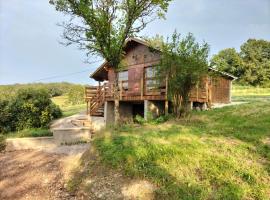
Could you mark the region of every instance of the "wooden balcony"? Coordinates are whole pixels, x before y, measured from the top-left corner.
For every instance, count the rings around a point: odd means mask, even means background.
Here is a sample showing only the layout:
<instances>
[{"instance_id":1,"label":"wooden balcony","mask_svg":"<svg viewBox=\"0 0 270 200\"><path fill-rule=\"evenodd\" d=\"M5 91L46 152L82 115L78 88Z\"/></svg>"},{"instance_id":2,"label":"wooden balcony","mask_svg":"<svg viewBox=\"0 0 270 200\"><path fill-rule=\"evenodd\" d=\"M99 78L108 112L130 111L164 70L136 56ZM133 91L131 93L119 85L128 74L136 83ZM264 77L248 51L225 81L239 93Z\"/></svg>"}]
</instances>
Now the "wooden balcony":
<instances>
[{"instance_id":1,"label":"wooden balcony","mask_svg":"<svg viewBox=\"0 0 270 200\"><path fill-rule=\"evenodd\" d=\"M131 101L154 100L168 100L168 82L166 77L162 83L155 78L151 78L143 79L143 78L139 80L119 81L118 89L119 99L121 101ZM114 101L115 86L114 83L105 82L103 85L93 87L86 87L85 98L86 102L91 102L88 104L94 108L94 104L101 105L106 101ZM203 81L201 85L193 88L190 94L190 101L197 102L207 102L208 100L209 93L207 81Z\"/></svg>"},{"instance_id":2,"label":"wooden balcony","mask_svg":"<svg viewBox=\"0 0 270 200\"><path fill-rule=\"evenodd\" d=\"M147 80L146 80L140 79L142 80L128 81L119 81L119 86L118 84L119 89L118 92L120 101L130 101L151 100L165 100L167 97L167 89L166 83L161 85L162 84L157 84L153 83L158 81L153 79L151 84L147 83ZM105 100L108 101L114 101L115 85L112 83L105 82L104 85L100 86L102 91L103 89L105 92Z\"/></svg>"}]
</instances>

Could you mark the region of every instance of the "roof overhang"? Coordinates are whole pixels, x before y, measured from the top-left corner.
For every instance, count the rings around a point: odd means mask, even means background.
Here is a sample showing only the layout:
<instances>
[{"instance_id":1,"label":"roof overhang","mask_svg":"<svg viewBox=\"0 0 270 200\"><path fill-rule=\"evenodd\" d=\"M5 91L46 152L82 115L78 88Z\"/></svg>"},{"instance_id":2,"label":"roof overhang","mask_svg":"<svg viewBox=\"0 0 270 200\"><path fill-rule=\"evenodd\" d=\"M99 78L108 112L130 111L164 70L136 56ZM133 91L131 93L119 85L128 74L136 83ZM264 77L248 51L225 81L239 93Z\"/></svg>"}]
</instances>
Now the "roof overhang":
<instances>
[{"instance_id":1,"label":"roof overhang","mask_svg":"<svg viewBox=\"0 0 270 200\"><path fill-rule=\"evenodd\" d=\"M208 67L208 69L214 72L222 75L223 76L228 78L229 79L234 80L238 79L238 78L228 73L218 70L214 67Z\"/></svg>"},{"instance_id":2,"label":"roof overhang","mask_svg":"<svg viewBox=\"0 0 270 200\"><path fill-rule=\"evenodd\" d=\"M106 61L104 61L102 65L95 70L90 76L90 78L92 78L97 81L101 81L108 80L108 68L110 67L108 62ZM151 46L150 45L149 43L143 40L137 38L131 37L133 38L129 38L125 41L124 50L124 51L128 51L131 48L136 44L141 44L152 48L160 52L160 50ZM236 80L237 78L237 77L225 72L217 70L214 65L213 67L209 67L208 69L225 77L232 80Z\"/></svg>"}]
</instances>

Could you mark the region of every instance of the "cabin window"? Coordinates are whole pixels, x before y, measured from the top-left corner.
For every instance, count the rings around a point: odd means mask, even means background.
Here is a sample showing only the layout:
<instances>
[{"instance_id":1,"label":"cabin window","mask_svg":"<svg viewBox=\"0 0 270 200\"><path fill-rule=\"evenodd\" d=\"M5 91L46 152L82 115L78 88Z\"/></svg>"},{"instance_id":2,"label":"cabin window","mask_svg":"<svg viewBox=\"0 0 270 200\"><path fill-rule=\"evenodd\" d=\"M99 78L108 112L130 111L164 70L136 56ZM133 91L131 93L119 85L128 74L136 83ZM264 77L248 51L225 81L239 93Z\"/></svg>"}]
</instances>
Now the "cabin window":
<instances>
[{"instance_id":1,"label":"cabin window","mask_svg":"<svg viewBox=\"0 0 270 200\"><path fill-rule=\"evenodd\" d=\"M151 66L146 68L145 67L146 77L147 78L152 78L156 77L157 70L155 70L157 69Z\"/></svg>"},{"instance_id":2,"label":"cabin window","mask_svg":"<svg viewBox=\"0 0 270 200\"><path fill-rule=\"evenodd\" d=\"M118 75L119 85L122 81L123 87L123 89L127 90L128 88L128 71L122 71L118 73Z\"/></svg>"},{"instance_id":3,"label":"cabin window","mask_svg":"<svg viewBox=\"0 0 270 200\"><path fill-rule=\"evenodd\" d=\"M151 67L146 67L145 70L145 79L146 87L147 91L152 91L158 89L160 84L159 85L159 80L157 78L157 71L155 67L149 66Z\"/></svg>"}]
</instances>

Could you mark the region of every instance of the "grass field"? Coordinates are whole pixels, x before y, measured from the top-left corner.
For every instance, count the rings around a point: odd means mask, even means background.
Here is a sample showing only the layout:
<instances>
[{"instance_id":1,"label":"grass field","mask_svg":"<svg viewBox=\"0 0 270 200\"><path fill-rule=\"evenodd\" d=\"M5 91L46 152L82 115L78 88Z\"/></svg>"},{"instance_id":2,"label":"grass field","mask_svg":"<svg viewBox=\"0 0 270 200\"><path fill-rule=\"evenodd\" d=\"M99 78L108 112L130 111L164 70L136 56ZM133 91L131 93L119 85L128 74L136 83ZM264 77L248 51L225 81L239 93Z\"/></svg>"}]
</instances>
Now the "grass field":
<instances>
[{"instance_id":1,"label":"grass field","mask_svg":"<svg viewBox=\"0 0 270 200\"><path fill-rule=\"evenodd\" d=\"M261 100L267 100L270 96L270 88L261 88L257 87L245 86L234 85L233 88L232 93L232 97L233 101L246 101L251 102Z\"/></svg>"},{"instance_id":2,"label":"grass field","mask_svg":"<svg viewBox=\"0 0 270 200\"><path fill-rule=\"evenodd\" d=\"M67 102L67 97L65 96L60 96L52 98L52 100L55 104L60 106L60 110L61 109L63 113L63 117L65 117L80 113L81 112L86 110L86 104L72 105L68 103Z\"/></svg>"},{"instance_id":3,"label":"grass field","mask_svg":"<svg viewBox=\"0 0 270 200\"><path fill-rule=\"evenodd\" d=\"M126 176L149 180L157 186L156 194L156 199L230 199L234 200L241 199L269 199L270 193L270 96L267 96L269 89L261 95L252 89L248 89L249 95L238 88L234 92L236 98L248 101L252 99L250 103L202 112L194 112L191 118L187 120L174 120L172 119L165 123L158 125L147 124L142 126L138 125L125 125L117 129L108 129L96 135L96 137L93 142L93 146L98 153L102 165L122 171ZM79 183L83 182L83 178L80 177ZM89 192L89 188L85 188L85 192ZM77 177L73 177L75 183ZM264 96L264 98L254 98ZM91 167L92 166L88 166L88 171Z\"/></svg>"}]
</instances>

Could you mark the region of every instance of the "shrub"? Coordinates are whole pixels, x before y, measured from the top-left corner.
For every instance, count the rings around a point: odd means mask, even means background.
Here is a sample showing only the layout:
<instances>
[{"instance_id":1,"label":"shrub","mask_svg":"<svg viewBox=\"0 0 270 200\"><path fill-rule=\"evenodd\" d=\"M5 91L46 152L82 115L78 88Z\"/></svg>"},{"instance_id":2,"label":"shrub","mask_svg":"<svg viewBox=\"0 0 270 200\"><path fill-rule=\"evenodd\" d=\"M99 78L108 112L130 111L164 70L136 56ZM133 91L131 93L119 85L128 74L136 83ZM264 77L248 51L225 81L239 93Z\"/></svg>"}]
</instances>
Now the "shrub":
<instances>
[{"instance_id":1,"label":"shrub","mask_svg":"<svg viewBox=\"0 0 270 200\"><path fill-rule=\"evenodd\" d=\"M12 115L10 111L10 109L9 102L6 100L0 100L0 117L1 115L0 120L0 133L7 132L8 132L13 129L13 123L11 123L12 121Z\"/></svg>"},{"instance_id":2,"label":"shrub","mask_svg":"<svg viewBox=\"0 0 270 200\"><path fill-rule=\"evenodd\" d=\"M0 122L0 132L16 131L21 130L27 128L34 128L47 127L50 122L54 119L60 117L62 114L60 108L51 101L50 96L45 90L23 89L24 90L19 90L17 95L8 101L2 101L0 104L1 111L0 115L6 117L1 117Z\"/></svg>"},{"instance_id":3,"label":"shrub","mask_svg":"<svg viewBox=\"0 0 270 200\"><path fill-rule=\"evenodd\" d=\"M162 115L157 118L153 120L152 119L152 123L157 124L163 123L167 121L168 121L169 117L164 115Z\"/></svg>"},{"instance_id":4,"label":"shrub","mask_svg":"<svg viewBox=\"0 0 270 200\"><path fill-rule=\"evenodd\" d=\"M5 150L6 144L5 138L4 135L0 134L0 152Z\"/></svg>"},{"instance_id":5,"label":"shrub","mask_svg":"<svg viewBox=\"0 0 270 200\"><path fill-rule=\"evenodd\" d=\"M142 116L138 115L136 115L134 121L134 122L142 125L143 124L146 122L144 118Z\"/></svg>"}]
</instances>

